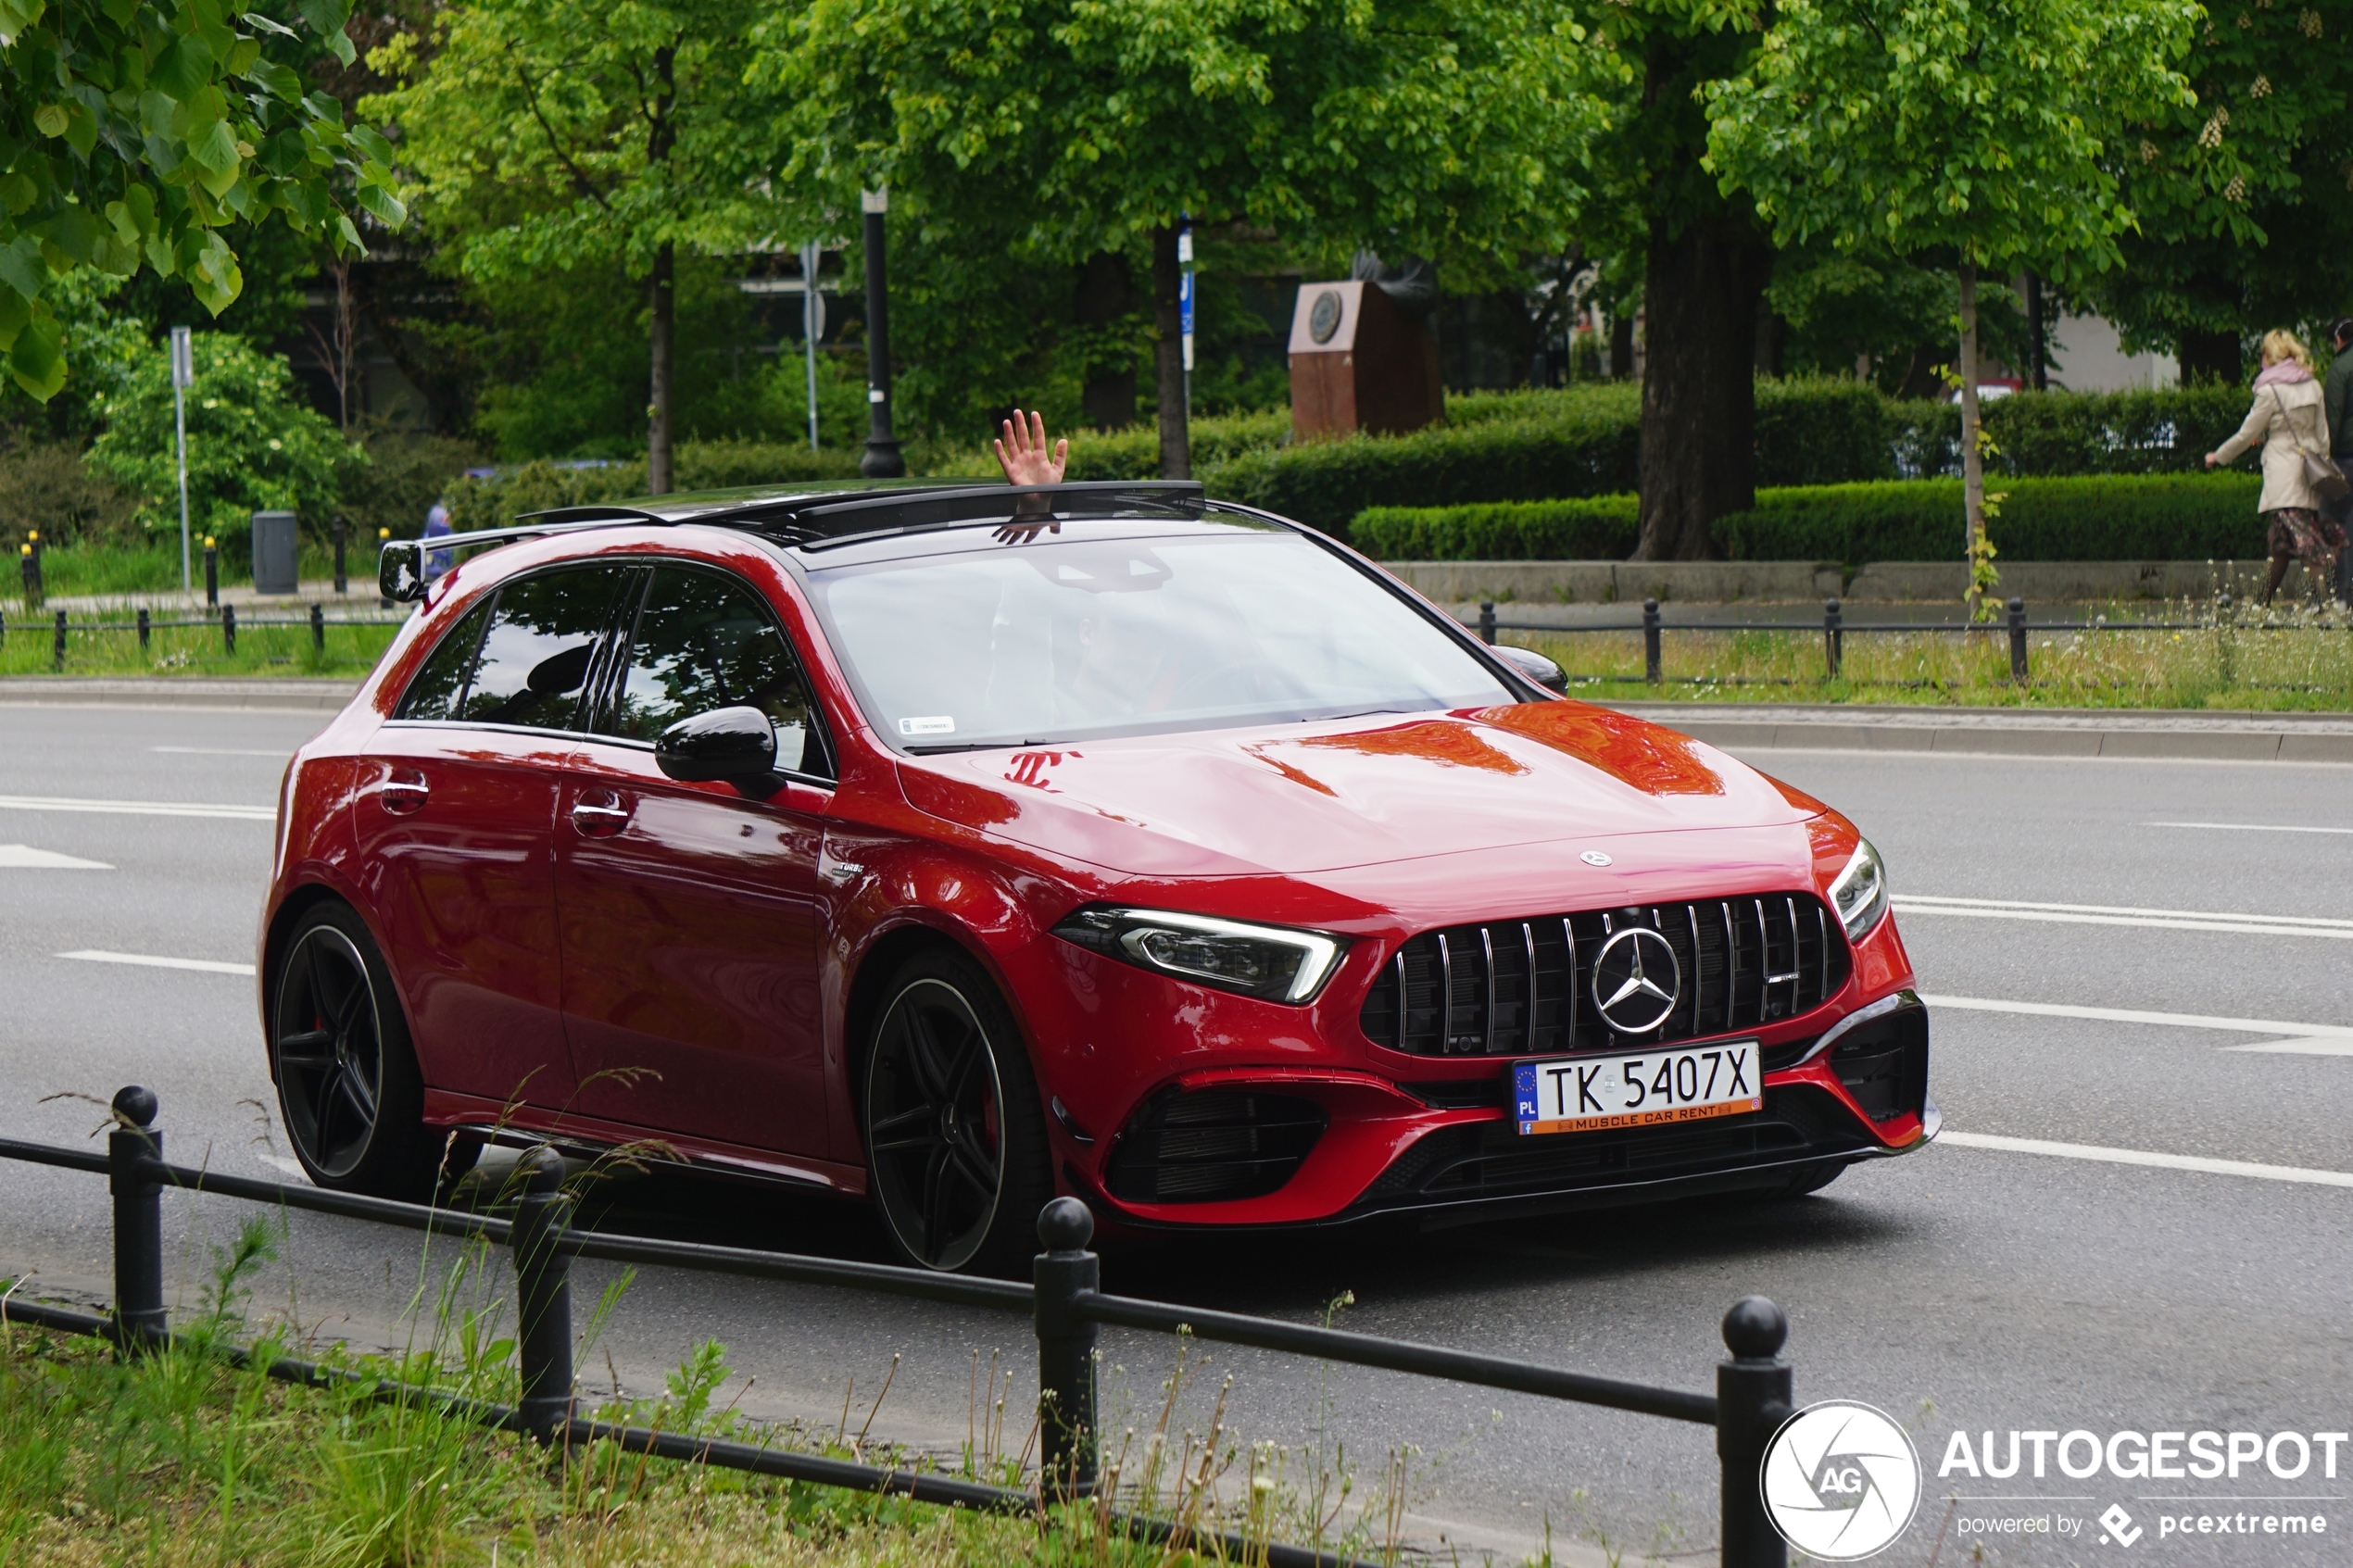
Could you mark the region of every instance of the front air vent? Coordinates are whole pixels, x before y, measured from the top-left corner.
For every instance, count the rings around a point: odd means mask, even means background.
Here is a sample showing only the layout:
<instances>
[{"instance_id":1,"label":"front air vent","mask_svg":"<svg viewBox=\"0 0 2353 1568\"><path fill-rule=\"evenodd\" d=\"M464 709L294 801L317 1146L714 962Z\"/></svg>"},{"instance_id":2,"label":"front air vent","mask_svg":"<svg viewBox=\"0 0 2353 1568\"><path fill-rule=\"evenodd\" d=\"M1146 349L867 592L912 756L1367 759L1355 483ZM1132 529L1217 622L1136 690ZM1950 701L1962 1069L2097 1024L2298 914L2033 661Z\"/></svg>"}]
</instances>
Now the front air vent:
<instances>
[{"instance_id":1,"label":"front air vent","mask_svg":"<svg viewBox=\"0 0 2353 1568\"><path fill-rule=\"evenodd\" d=\"M1924 1108L1928 1065L1929 1032L1926 1009L1916 1006L1903 1008L1855 1028L1831 1048L1831 1067L1857 1105L1876 1123L1886 1123L1906 1114L1920 1114Z\"/></svg>"},{"instance_id":2,"label":"front air vent","mask_svg":"<svg viewBox=\"0 0 2353 1568\"><path fill-rule=\"evenodd\" d=\"M1240 1089L1219 1089L1185 1093L1171 1089L1149 1100L1123 1134L1110 1161L1106 1185L1114 1198L1139 1203L1193 1203L1259 1198L1278 1189L1292 1177L1325 1129L1327 1119L1321 1106L1302 1098Z\"/></svg>"},{"instance_id":3,"label":"front air vent","mask_svg":"<svg viewBox=\"0 0 2353 1568\"><path fill-rule=\"evenodd\" d=\"M1612 1049L1735 1032L1795 1016L1822 1003L1846 982L1850 956L1825 907L1811 894L1771 894L1526 918L1422 933L1403 943L1375 979L1360 1010L1360 1025L1375 1044L1424 1056L1516 1055ZM1681 981L1674 1010L1659 1027L1640 1035L1620 1035L1601 1019L1592 995L1592 963L1609 936L1631 923L1656 930L1674 951Z\"/></svg>"}]
</instances>

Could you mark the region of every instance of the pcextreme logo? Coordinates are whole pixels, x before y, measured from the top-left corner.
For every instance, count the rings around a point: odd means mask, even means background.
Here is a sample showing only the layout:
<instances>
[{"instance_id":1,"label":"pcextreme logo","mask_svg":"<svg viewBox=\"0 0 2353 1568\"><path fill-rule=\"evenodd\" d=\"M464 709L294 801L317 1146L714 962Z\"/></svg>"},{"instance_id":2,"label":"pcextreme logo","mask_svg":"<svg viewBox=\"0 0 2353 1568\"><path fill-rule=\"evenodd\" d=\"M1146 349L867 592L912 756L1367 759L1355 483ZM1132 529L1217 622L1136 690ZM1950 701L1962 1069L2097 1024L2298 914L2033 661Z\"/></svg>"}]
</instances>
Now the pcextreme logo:
<instances>
[{"instance_id":1,"label":"pcextreme logo","mask_svg":"<svg viewBox=\"0 0 2353 1568\"><path fill-rule=\"evenodd\" d=\"M1763 1500L1776 1527L1789 1544L1816 1558L1836 1562L1852 1562L1881 1552L1906 1533L1920 1498L1922 1473L1918 1452L1903 1429L1881 1411L1857 1402L1833 1400L1812 1404L1795 1412L1777 1430L1767 1449L1760 1474Z\"/></svg>"}]
</instances>

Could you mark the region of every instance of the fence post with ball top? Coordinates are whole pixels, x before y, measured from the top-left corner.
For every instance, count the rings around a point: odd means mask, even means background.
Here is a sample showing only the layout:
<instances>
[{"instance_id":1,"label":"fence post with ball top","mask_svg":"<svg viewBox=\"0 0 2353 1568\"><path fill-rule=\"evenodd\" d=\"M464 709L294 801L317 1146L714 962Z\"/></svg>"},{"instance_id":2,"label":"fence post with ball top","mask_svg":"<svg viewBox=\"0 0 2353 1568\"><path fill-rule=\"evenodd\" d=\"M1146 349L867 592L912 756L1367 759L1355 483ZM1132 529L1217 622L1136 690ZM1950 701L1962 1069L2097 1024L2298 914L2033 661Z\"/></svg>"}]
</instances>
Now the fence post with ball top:
<instances>
[{"instance_id":1,"label":"fence post with ball top","mask_svg":"<svg viewBox=\"0 0 2353 1568\"><path fill-rule=\"evenodd\" d=\"M161 1135L154 1125L159 1105L155 1094L143 1086L129 1085L119 1091L109 1106L115 1123L108 1135L109 1189L112 1197L115 1286L114 1322L118 1349L126 1356L160 1344L166 1334L160 1210L161 1173Z\"/></svg>"},{"instance_id":2,"label":"fence post with ball top","mask_svg":"<svg viewBox=\"0 0 2353 1568\"><path fill-rule=\"evenodd\" d=\"M1793 1411L1793 1374L1780 1354L1789 1333L1786 1316L1771 1300L1755 1295L1737 1301L1723 1318L1721 1335L1731 1356L1718 1366L1718 1444L1720 1462L1721 1568L1788 1568L1788 1548L1767 1512L1762 1485L1762 1461L1774 1433Z\"/></svg>"},{"instance_id":3,"label":"fence post with ball top","mask_svg":"<svg viewBox=\"0 0 2353 1568\"><path fill-rule=\"evenodd\" d=\"M1053 1198L1040 1212L1037 1230L1044 1250L1034 1261L1034 1305L1039 1371L1039 1418L1043 1438L1041 1477L1049 1502L1092 1496L1097 1480L1096 1381L1095 1353L1099 1327L1075 1311L1079 1298L1100 1289L1100 1259L1087 1248L1094 1228L1092 1213L1077 1198Z\"/></svg>"}]
</instances>

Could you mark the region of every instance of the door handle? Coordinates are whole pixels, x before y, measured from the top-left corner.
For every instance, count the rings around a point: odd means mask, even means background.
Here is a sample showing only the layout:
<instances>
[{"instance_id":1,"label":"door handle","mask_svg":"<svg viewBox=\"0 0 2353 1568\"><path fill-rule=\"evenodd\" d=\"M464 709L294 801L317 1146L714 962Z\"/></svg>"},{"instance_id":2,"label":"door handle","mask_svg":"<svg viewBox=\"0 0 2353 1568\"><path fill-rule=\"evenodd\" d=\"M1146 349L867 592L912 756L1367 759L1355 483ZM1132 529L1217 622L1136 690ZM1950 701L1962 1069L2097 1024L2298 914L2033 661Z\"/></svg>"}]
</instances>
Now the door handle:
<instances>
[{"instance_id":1,"label":"door handle","mask_svg":"<svg viewBox=\"0 0 2353 1568\"><path fill-rule=\"evenodd\" d=\"M411 770L398 770L389 774L380 787L379 797L385 810L393 815L407 815L421 809L429 799L429 786L422 772Z\"/></svg>"},{"instance_id":2,"label":"door handle","mask_svg":"<svg viewBox=\"0 0 2353 1568\"><path fill-rule=\"evenodd\" d=\"M611 836L621 832L633 813L613 791L601 790L584 794L572 807L570 815L576 831L584 836L601 837Z\"/></svg>"}]
</instances>

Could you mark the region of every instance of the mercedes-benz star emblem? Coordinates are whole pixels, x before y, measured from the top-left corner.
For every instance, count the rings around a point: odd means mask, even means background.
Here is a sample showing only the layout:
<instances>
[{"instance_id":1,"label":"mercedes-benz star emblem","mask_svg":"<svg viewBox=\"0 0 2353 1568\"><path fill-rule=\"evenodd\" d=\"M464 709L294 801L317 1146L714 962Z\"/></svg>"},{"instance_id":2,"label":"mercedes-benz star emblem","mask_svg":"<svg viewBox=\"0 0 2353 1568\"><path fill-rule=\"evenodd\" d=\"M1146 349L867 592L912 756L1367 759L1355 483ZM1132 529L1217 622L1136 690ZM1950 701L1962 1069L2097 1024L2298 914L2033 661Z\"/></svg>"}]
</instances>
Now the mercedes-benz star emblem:
<instances>
[{"instance_id":1,"label":"mercedes-benz star emblem","mask_svg":"<svg viewBox=\"0 0 2353 1568\"><path fill-rule=\"evenodd\" d=\"M1592 980L1593 1001L1605 1022L1617 1034L1639 1035L1659 1028L1675 1010L1680 992L1680 963L1671 946L1661 933L1645 926L1629 926L1608 936L1596 959Z\"/></svg>"},{"instance_id":2,"label":"mercedes-benz star emblem","mask_svg":"<svg viewBox=\"0 0 2353 1568\"><path fill-rule=\"evenodd\" d=\"M1611 856L1605 852L1597 850L1588 850L1581 853L1579 858L1587 864L1596 867L1607 867L1613 863Z\"/></svg>"}]
</instances>

